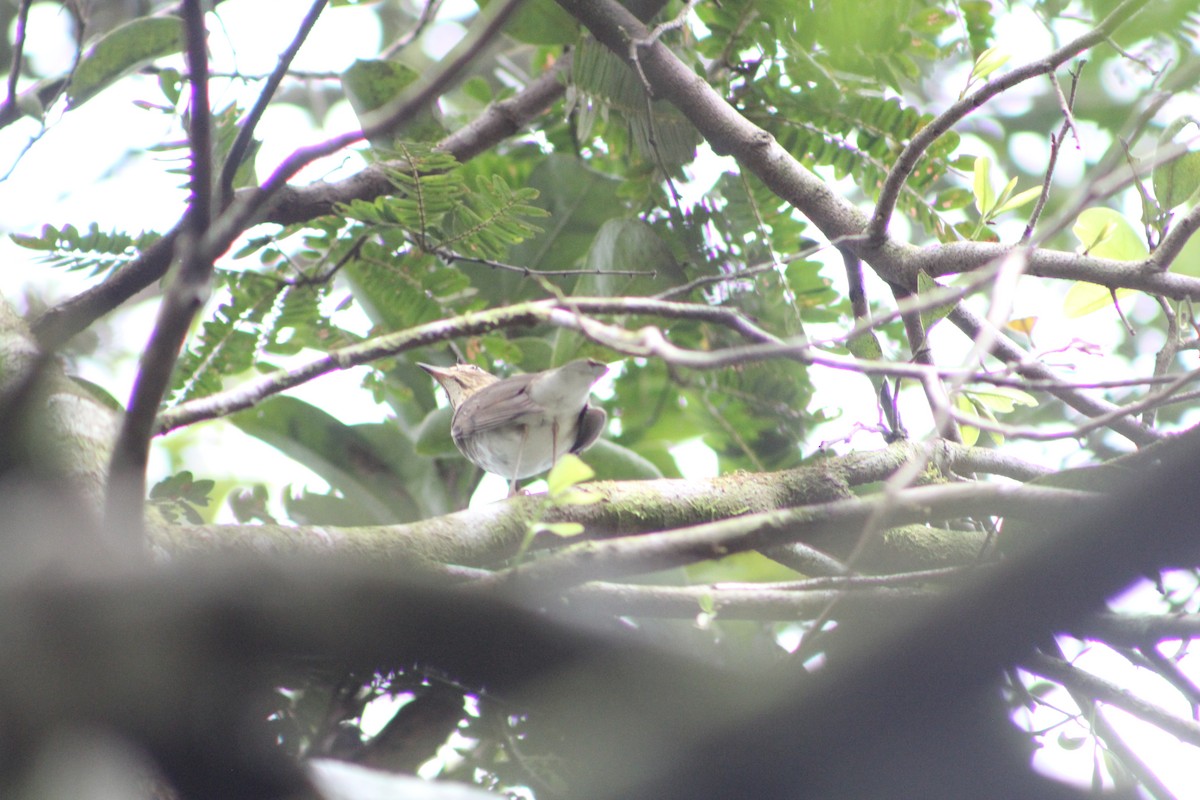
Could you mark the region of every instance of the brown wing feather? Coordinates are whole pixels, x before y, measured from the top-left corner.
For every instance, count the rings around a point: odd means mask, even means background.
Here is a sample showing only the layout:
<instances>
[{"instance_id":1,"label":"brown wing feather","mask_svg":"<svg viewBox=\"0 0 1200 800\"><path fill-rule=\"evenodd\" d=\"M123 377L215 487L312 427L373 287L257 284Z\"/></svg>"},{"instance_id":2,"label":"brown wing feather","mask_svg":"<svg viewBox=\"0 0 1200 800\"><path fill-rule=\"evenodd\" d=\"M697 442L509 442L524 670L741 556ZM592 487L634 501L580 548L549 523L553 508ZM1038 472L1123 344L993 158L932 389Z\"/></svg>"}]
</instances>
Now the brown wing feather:
<instances>
[{"instance_id":1,"label":"brown wing feather","mask_svg":"<svg viewBox=\"0 0 1200 800\"><path fill-rule=\"evenodd\" d=\"M452 425L452 434L456 440L510 424L523 415L541 412L542 408L531 399L527 391L530 382L516 379L526 376L517 376L482 388L464 401L455 414Z\"/></svg>"}]
</instances>

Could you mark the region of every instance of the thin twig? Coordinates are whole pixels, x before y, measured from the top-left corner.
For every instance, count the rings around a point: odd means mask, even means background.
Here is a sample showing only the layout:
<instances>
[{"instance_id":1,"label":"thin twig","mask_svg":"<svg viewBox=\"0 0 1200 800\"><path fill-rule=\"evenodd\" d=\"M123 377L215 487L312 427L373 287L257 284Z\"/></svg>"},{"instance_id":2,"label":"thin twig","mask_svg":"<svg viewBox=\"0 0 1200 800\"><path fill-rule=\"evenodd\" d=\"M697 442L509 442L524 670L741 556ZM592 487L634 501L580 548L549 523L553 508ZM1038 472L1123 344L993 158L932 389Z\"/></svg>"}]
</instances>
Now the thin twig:
<instances>
[{"instance_id":1,"label":"thin twig","mask_svg":"<svg viewBox=\"0 0 1200 800\"><path fill-rule=\"evenodd\" d=\"M427 0L418 18L412 27L382 52L380 57L386 60L390 60L419 37L434 20L444 0Z\"/></svg>"},{"instance_id":2,"label":"thin twig","mask_svg":"<svg viewBox=\"0 0 1200 800\"><path fill-rule=\"evenodd\" d=\"M461 262L478 264L492 268L515 272L527 277L535 276L550 277L590 275L641 276L655 277L658 272L651 270L625 270L579 269L544 270L511 264L491 259L461 254L446 248L431 248L430 251L449 263Z\"/></svg>"},{"instance_id":3,"label":"thin twig","mask_svg":"<svg viewBox=\"0 0 1200 800\"><path fill-rule=\"evenodd\" d=\"M219 186L218 203L223 209L233 197L233 184L237 171L251 144L256 126L285 76L298 51L307 38L329 0L313 0L313 4L303 19L296 34L286 48L280 55L276 66L260 91L253 107L240 123L239 131L223 166Z\"/></svg>"},{"instance_id":4,"label":"thin twig","mask_svg":"<svg viewBox=\"0 0 1200 800\"><path fill-rule=\"evenodd\" d=\"M1069 97L1064 98L1057 78L1052 72L1051 77L1065 117L1057 135L1051 134L1049 156L1040 194L1018 244L1024 245L1030 242L1035 228L1048 200L1053 177L1061 147L1068 132L1074 132L1078 147L1080 142L1073 120L1073 108L1080 76L1086 61L1080 61L1070 73L1072 80Z\"/></svg>"},{"instance_id":5,"label":"thin twig","mask_svg":"<svg viewBox=\"0 0 1200 800\"><path fill-rule=\"evenodd\" d=\"M17 84L22 71L23 51L26 40L26 28L29 10L33 0L21 0L17 13L12 48L12 58L7 83L6 95L3 103L0 107L0 117L15 107L17 102Z\"/></svg>"}]
</instances>

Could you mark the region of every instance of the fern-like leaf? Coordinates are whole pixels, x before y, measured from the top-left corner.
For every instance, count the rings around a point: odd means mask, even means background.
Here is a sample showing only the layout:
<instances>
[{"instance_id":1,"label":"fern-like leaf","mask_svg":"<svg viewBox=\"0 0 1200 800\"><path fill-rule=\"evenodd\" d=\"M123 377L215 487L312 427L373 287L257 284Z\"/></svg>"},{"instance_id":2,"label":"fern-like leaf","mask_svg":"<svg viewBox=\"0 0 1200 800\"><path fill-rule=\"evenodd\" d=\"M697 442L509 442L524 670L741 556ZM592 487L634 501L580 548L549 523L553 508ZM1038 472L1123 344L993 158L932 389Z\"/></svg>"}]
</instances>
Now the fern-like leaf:
<instances>
[{"instance_id":1,"label":"fern-like leaf","mask_svg":"<svg viewBox=\"0 0 1200 800\"><path fill-rule=\"evenodd\" d=\"M10 236L14 243L24 248L42 252L39 260L52 266L73 271L90 270L92 275L111 273L126 265L161 238L161 234L154 232L144 232L135 235L117 231L101 231L97 223L91 223L83 233L71 224L58 228L49 225L43 226L40 236L14 234Z\"/></svg>"}]
</instances>

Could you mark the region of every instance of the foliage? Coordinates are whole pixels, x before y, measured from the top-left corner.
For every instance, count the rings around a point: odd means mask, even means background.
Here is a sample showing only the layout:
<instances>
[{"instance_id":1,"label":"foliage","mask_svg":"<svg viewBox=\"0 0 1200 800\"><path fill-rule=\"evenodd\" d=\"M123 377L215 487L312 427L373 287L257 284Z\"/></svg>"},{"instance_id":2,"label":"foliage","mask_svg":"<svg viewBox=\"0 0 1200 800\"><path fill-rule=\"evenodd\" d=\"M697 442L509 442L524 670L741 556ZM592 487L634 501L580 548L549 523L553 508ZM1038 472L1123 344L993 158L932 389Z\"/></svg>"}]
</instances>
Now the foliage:
<instances>
[{"instance_id":1,"label":"foliage","mask_svg":"<svg viewBox=\"0 0 1200 800\"><path fill-rule=\"evenodd\" d=\"M85 233L80 231L73 225L67 224L58 229L48 225L43 226L40 235L13 234L12 239L19 246L42 253L40 260L51 265L73 271L90 270L91 275L109 274L119 269L143 251L156 243L162 236L156 232L145 232L135 235L117 231L103 232L97 223L90 223Z\"/></svg>"}]
</instances>

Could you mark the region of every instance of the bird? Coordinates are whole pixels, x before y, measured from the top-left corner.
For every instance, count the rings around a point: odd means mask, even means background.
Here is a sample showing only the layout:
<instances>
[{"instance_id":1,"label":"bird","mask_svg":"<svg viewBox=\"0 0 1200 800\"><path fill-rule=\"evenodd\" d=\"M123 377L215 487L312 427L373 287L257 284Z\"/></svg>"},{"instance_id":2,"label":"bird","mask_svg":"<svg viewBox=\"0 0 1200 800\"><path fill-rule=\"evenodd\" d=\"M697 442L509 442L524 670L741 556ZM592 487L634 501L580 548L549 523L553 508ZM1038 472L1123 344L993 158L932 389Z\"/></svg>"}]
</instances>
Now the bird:
<instances>
[{"instance_id":1,"label":"bird","mask_svg":"<svg viewBox=\"0 0 1200 800\"><path fill-rule=\"evenodd\" d=\"M443 367L417 363L445 389L453 412L451 427L452 438L459 451L474 464L509 481L509 498L516 493L517 481L547 471L566 453L579 453L591 446L599 437L607 420L606 411L589 403L591 388L608 370L604 363L590 358L575 360L556 368L540 372L522 374L502 379L472 364Z\"/></svg>"}]
</instances>

